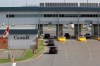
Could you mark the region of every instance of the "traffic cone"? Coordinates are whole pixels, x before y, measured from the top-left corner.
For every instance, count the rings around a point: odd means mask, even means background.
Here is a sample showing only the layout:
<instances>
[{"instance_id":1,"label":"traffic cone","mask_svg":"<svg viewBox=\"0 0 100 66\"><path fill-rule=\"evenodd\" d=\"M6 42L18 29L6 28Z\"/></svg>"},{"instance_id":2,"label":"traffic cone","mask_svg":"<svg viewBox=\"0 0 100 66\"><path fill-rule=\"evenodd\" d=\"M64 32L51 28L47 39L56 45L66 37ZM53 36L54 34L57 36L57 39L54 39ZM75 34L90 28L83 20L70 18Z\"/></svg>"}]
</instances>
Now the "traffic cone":
<instances>
[{"instance_id":1,"label":"traffic cone","mask_svg":"<svg viewBox=\"0 0 100 66\"><path fill-rule=\"evenodd\" d=\"M14 58L12 54L12 63L14 63Z\"/></svg>"},{"instance_id":2,"label":"traffic cone","mask_svg":"<svg viewBox=\"0 0 100 66\"><path fill-rule=\"evenodd\" d=\"M12 63L14 63L14 58L12 58Z\"/></svg>"}]
</instances>

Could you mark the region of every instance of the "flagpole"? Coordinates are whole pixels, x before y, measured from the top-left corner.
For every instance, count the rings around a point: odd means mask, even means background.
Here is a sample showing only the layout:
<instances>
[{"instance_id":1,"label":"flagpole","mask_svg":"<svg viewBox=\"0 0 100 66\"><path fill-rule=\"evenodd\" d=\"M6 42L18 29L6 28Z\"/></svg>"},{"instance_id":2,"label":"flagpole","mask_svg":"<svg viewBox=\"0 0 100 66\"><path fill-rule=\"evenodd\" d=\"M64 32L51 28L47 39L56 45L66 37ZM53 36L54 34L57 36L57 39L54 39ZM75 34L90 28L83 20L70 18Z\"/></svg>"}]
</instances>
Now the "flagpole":
<instances>
[{"instance_id":1,"label":"flagpole","mask_svg":"<svg viewBox=\"0 0 100 66\"><path fill-rule=\"evenodd\" d=\"M10 61L11 56L10 58L10 54L9 43L9 33L8 36L8 52L9 50L8 54L8 58ZM8 13L8 29L9 27L9 11Z\"/></svg>"}]
</instances>

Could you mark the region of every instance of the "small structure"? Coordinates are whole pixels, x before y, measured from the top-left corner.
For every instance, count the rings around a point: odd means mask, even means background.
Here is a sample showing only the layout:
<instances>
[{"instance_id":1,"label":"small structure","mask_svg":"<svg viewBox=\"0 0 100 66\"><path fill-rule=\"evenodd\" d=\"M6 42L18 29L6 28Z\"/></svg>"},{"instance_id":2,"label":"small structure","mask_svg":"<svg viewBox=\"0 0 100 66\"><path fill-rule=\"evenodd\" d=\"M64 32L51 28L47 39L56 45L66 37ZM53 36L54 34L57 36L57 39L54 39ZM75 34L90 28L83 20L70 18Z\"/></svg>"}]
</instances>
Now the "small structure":
<instances>
[{"instance_id":1,"label":"small structure","mask_svg":"<svg viewBox=\"0 0 100 66\"><path fill-rule=\"evenodd\" d=\"M32 49L30 48L36 47L36 38L38 31L37 29L12 29L11 28L10 33L8 37L8 43L7 44L9 45L7 45L9 49ZM3 35L4 30L0 30L1 35Z\"/></svg>"}]
</instances>

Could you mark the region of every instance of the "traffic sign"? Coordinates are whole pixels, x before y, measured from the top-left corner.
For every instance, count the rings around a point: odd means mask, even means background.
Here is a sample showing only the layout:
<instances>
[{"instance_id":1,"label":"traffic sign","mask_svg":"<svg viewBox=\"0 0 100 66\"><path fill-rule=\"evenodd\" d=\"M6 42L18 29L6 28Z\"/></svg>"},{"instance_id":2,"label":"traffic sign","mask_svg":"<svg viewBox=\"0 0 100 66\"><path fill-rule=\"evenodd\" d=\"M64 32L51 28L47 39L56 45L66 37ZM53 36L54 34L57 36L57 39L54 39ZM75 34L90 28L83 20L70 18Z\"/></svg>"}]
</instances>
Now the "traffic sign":
<instances>
[{"instance_id":1,"label":"traffic sign","mask_svg":"<svg viewBox=\"0 0 100 66\"><path fill-rule=\"evenodd\" d=\"M93 21L91 20L85 20L85 23L88 24L92 24Z\"/></svg>"}]
</instances>

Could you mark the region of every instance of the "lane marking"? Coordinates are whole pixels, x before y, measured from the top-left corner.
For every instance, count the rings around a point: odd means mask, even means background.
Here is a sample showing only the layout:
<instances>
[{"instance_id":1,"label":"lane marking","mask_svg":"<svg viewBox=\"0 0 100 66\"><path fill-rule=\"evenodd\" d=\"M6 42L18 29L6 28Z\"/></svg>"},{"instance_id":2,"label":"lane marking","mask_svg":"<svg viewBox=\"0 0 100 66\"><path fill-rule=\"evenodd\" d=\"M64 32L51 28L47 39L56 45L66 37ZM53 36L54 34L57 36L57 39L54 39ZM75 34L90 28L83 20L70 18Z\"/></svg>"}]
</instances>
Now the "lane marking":
<instances>
[{"instance_id":1,"label":"lane marking","mask_svg":"<svg viewBox=\"0 0 100 66\"><path fill-rule=\"evenodd\" d=\"M87 42L85 42L85 45L88 49L89 55L89 59L93 59L90 47L87 45Z\"/></svg>"},{"instance_id":2,"label":"lane marking","mask_svg":"<svg viewBox=\"0 0 100 66\"><path fill-rule=\"evenodd\" d=\"M54 56L56 55L53 55L53 58L51 62L51 66L55 65L54 64Z\"/></svg>"},{"instance_id":3,"label":"lane marking","mask_svg":"<svg viewBox=\"0 0 100 66\"><path fill-rule=\"evenodd\" d=\"M66 42L64 42L63 45L64 45L65 57L67 60L68 58L66 46Z\"/></svg>"},{"instance_id":4,"label":"lane marking","mask_svg":"<svg viewBox=\"0 0 100 66\"><path fill-rule=\"evenodd\" d=\"M65 54L67 60L67 55L68 57L67 52L66 45L64 43L65 49Z\"/></svg>"},{"instance_id":5,"label":"lane marking","mask_svg":"<svg viewBox=\"0 0 100 66\"><path fill-rule=\"evenodd\" d=\"M16 63L12 63L12 65L10 66L16 66Z\"/></svg>"}]
</instances>

